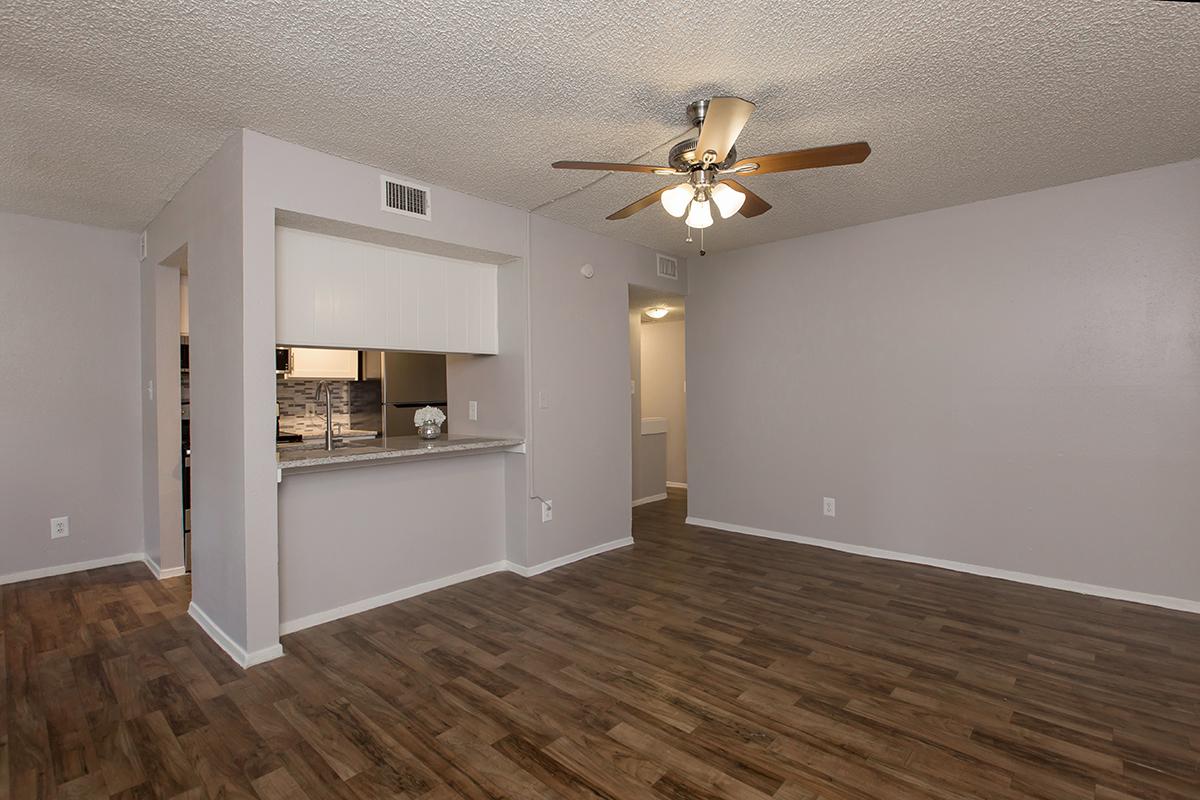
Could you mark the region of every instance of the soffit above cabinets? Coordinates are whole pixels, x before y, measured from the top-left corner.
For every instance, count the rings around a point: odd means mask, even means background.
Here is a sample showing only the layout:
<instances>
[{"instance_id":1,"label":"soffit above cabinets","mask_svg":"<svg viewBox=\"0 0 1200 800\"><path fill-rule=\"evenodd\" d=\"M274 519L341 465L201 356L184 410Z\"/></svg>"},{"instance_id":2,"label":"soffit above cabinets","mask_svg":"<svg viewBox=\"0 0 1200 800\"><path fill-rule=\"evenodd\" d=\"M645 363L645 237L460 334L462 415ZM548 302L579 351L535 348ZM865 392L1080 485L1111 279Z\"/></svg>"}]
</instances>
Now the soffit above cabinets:
<instances>
[{"instance_id":1,"label":"soffit above cabinets","mask_svg":"<svg viewBox=\"0 0 1200 800\"><path fill-rule=\"evenodd\" d=\"M496 265L440 257L282 227L276 227L276 322L278 343L282 345L446 353L494 354L498 352L498 274Z\"/></svg>"}]
</instances>

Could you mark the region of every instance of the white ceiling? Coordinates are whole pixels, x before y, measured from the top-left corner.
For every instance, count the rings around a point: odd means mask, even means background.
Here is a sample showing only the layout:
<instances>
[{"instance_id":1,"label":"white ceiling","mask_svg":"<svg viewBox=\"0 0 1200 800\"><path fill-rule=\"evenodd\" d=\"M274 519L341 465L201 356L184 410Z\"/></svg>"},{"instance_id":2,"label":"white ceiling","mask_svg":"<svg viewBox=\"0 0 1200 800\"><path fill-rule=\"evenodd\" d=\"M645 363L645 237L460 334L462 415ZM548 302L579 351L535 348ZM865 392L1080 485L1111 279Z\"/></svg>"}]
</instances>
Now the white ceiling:
<instances>
[{"instance_id":1,"label":"white ceiling","mask_svg":"<svg viewBox=\"0 0 1200 800\"><path fill-rule=\"evenodd\" d=\"M627 160L665 158L665 144L686 133L685 104L698 97L735 93L759 104L738 145L742 156L865 139L875 151L864 165L746 179L775 209L754 220L717 221L705 243L715 251L1200 156L1200 4L1129 0L889 0L762 0L722 4L716 19L693 2L482 0L175 0L6 0L0 4L0 209L133 230L141 228L233 130L243 126L438 185L447 186L668 251L687 253L682 226L655 206L622 223L603 216L664 184L664 178L628 174L565 173L548 168L555 159Z\"/></svg>"}]
</instances>

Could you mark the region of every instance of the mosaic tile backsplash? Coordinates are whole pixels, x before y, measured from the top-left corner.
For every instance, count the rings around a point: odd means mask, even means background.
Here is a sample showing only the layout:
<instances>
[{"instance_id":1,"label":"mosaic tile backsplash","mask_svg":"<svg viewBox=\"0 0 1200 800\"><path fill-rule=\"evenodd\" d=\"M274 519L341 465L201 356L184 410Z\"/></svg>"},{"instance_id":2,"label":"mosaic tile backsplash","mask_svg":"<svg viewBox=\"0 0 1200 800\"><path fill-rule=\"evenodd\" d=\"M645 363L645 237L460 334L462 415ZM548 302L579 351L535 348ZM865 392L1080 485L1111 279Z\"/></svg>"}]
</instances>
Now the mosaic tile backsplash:
<instances>
[{"instance_id":1,"label":"mosaic tile backsplash","mask_svg":"<svg viewBox=\"0 0 1200 800\"><path fill-rule=\"evenodd\" d=\"M287 379L277 378L277 400L280 415L279 424L281 432L298 433L305 435L319 434L325 431L324 406L324 397L319 401L315 398L320 380ZM339 429L378 430L380 413L380 383L376 381L361 381L330 382L333 419L335 434ZM311 415L306 412L310 404L315 412Z\"/></svg>"}]
</instances>

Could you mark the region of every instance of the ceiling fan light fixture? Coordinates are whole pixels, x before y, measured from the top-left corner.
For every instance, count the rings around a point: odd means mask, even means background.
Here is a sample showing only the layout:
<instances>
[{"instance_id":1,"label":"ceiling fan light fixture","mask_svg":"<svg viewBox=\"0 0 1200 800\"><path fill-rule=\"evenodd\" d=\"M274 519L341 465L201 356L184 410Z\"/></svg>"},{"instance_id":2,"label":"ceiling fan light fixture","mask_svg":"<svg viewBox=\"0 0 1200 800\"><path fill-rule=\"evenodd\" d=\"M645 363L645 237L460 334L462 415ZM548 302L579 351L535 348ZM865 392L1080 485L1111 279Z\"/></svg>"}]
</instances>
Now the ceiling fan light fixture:
<instances>
[{"instance_id":1,"label":"ceiling fan light fixture","mask_svg":"<svg viewBox=\"0 0 1200 800\"><path fill-rule=\"evenodd\" d=\"M690 210L686 219L686 223L690 228L703 229L713 225L713 219L709 200L696 200L691 203Z\"/></svg>"},{"instance_id":2,"label":"ceiling fan light fixture","mask_svg":"<svg viewBox=\"0 0 1200 800\"><path fill-rule=\"evenodd\" d=\"M711 199L716 204L721 217L727 219L737 213L744 203L746 198L745 194L724 183L719 183L711 190Z\"/></svg>"},{"instance_id":3,"label":"ceiling fan light fixture","mask_svg":"<svg viewBox=\"0 0 1200 800\"><path fill-rule=\"evenodd\" d=\"M669 311L668 307L658 306L645 309L644 312L647 316L653 319L661 319L668 315Z\"/></svg>"},{"instance_id":4,"label":"ceiling fan light fixture","mask_svg":"<svg viewBox=\"0 0 1200 800\"><path fill-rule=\"evenodd\" d=\"M661 203L666 211L672 216L678 218L684 215L693 197L694 189L689 183L683 183L666 190L660 197Z\"/></svg>"}]
</instances>

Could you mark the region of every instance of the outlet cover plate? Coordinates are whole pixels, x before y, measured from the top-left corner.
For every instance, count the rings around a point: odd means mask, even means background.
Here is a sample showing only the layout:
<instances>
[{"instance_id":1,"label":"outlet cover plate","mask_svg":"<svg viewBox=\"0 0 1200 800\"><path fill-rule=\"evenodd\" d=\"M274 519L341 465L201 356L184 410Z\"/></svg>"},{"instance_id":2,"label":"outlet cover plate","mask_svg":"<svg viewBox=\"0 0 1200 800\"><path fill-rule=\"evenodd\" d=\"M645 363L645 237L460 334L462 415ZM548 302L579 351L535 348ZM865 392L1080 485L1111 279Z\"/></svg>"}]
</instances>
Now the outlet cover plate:
<instances>
[{"instance_id":1,"label":"outlet cover plate","mask_svg":"<svg viewBox=\"0 0 1200 800\"><path fill-rule=\"evenodd\" d=\"M832 517L836 517L836 503L835 498L827 497L823 497L823 512L825 516Z\"/></svg>"},{"instance_id":2,"label":"outlet cover plate","mask_svg":"<svg viewBox=\"0 0 1200 800\"><path fill-rule=\"evenodd\" d=\"M64 516L62 517L56 517L51 519L51 539L69 537L69 517Z\"/></svg>"}]
</instances>

